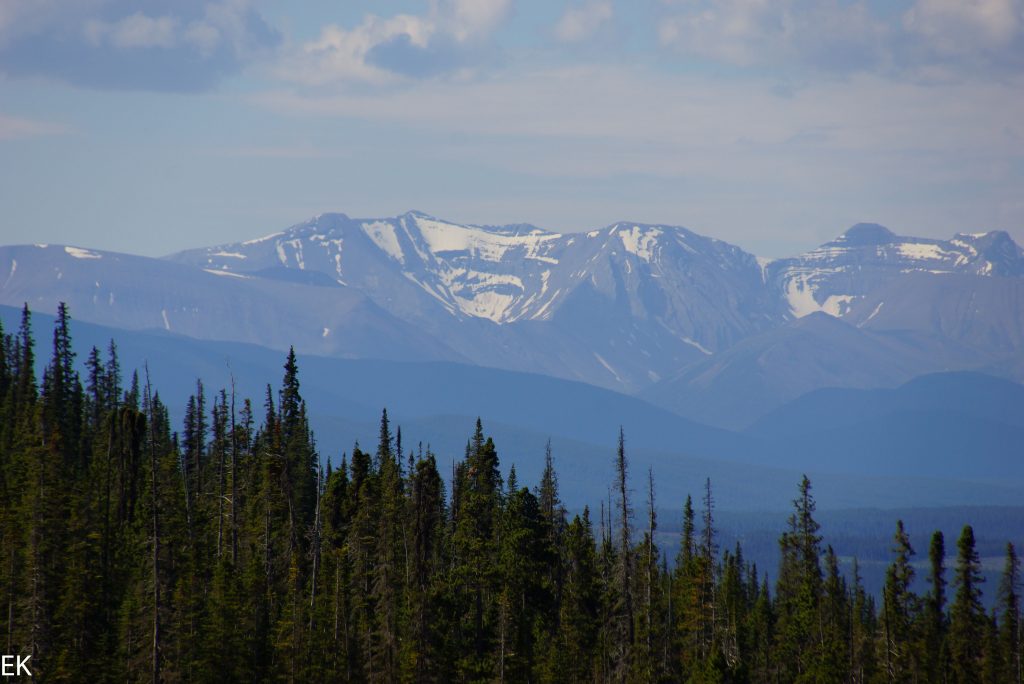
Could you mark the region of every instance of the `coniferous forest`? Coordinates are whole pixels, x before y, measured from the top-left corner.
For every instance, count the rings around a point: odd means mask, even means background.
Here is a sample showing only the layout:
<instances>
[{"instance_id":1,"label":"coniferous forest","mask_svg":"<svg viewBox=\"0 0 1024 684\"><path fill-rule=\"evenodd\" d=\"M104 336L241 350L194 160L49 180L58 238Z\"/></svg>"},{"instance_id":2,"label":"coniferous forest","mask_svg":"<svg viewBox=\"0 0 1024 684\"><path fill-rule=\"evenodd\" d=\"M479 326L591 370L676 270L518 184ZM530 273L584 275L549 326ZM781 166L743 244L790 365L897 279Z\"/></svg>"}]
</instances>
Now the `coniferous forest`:
<instances>
[{"instance_id":1,"label":"coniferous forest","mask_svg":"<svg viewBox=\"0 0 1024 684\"><path fill-rule=\"evenodd\" d=\"M142 368L123 380L115 346L88 351L80 374L67 309L60 306L49 349L35 343L27 306L18 331L0 332L0 628L4 653L29 655L36 680L52 682L449 682L1021 682L1020 563L1011 543L992 612L981 601L981 566L970 526L954 541L935 533L927 550L927 592L914 593L914 551L901 521L894 521L892 560L880 598L864 591L855 562L845 573L817 522L811 482L795 483L792 515L780 540L780 567L759 569L744 559L742 548L718 548L711 484L678 506L683 532L678 556L669 560L656 545L654 474L630 474L626 440L620 432L609 501L571 515L562 504L550 448L540 483L521 483L512 468L503 477L498 448L477 423L453 472L443 472L430 448L406 443L383 413L377 445L357 445L335 462L320 455L308 425L295 353L287 354L281 384L255 403L225 388L196 387L178 427ZM40 379L35 374L37 354L50 358ZM947 544L955 545L955 562L946 568Z\"/></svg>"}]
</instances>

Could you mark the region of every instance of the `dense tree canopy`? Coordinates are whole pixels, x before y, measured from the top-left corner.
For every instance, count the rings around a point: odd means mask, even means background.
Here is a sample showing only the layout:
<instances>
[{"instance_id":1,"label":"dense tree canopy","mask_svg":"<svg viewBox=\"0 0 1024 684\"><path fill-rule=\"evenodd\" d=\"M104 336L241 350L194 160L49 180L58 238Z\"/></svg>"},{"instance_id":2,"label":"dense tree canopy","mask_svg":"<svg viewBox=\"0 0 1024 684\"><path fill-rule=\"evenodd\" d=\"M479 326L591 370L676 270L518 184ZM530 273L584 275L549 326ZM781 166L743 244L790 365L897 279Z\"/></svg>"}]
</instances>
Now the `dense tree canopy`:
<instances>
[{"instance_id":1,"label":"dense tree canopy","mask_svg":"<svg viewBox=\"0 0 1024 684\"><path fill-rule=\"evenodd\" d=\"M382 682L1021 682L1020 561L1010 544L995 611L986 614L980 601L981 577L973 530L966 526L957 543L957 557L948 594L943 536L936 532L930 545L927 595L912 591L914 550L902 522L896 523L892 560L879 606L864 590L856 563L847 575L817 524L811 482L800 482L788 527L779 540L782 560L772 588L763 572L744 559L742 548L718 549L711 482L707 482L698 513L689 497L682 505L682 539L671 567L658 545L654 474L646 473L646 502L633 502L625 435L620 434L610 501L601 503L597 531L589 507L571 516L559 499L557 473L549 444L541 483L524 487L512 467L503 478L498 449L479 421L447 483L430 448L408 448L383 412L377 446L322 463L309 427L296 354L288 353L279 391L267 386L261 422L252 404L228 387L209 394L200 381L186 406L181 431L173 430L166 407L144 370L123 387L116 345L87 354L85 382L75 369L69 314L60 306L49 360L38 383L29 311L15 334L0 333L0 631L5 653L29 654L36 677L44 681L261 682L377 681Z\"/></svg>"}]
</instances>

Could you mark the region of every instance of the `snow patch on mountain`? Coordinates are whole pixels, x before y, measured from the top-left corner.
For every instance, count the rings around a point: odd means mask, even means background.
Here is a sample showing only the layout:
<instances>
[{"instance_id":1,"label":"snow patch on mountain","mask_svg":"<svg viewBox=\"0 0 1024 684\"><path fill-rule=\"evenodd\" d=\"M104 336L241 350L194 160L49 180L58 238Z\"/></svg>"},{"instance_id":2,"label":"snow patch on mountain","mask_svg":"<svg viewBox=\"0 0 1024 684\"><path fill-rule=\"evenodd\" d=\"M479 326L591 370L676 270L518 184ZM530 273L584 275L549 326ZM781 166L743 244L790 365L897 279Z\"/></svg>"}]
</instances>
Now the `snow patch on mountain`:
<instances>
[{"instance_id":1,"label":"snow patch on mountain","mask_svg":"<svg viewBox=\"0 0 1024 684\"><path fill-rule=\"evenodd\" d=\"M71 256L78 259L101 259L102 255L96 253L89 250L70 246L65 246L64 251Z\"/></svg>"},{"instance_id":2,"label":"snow patch on mountain","mask_svg":"<svg viewBox=\"0 0 1024 684\"><path fill-rule=\"evenodd\" d=\"M707 355L712 355L713 352L706 348L698 342L688 337L682 337L681 340L687 344L691 346L696 348L704 354Z\"/></svg>"},{"instance_id":3,"label":"snow patch on mountain","mask_svg":"<svg viewBox=\"0 0 1024 684\"><path fill-rule=\"evenodd\" d=\"M816 311L820 311L821 307L814 298L814 290L810 282L813 276L807 273L797 273L787 279L785 293L791 312L795 317L800 318Z\"/></svg>"},{"instance_id":4,"label":"snow patch on mountain","mask_svg":"<svg viewBox=\"0 0 1024 684\"><path fill-rule=\"evenodd\" d=\"M362 223L362 229L378 247L390 257L401 264L405 265L405 256L397 237L394 225L389 222L383 221L377 221L369 223Z\"/></svg>"},{"instance_id":5,"label":"snow patch on mountain","mask_svg":"<svg viewBox=\"0 0 1024 684\"><path fill-rule=\"evenodd\" d=\"M658 228L649 228L645 229L634 225L631 229L619 229L618 234L626 251L635 255L647 262L653 261L655 249L658 243L658 239L664 232Z\"/></svg>"},{"instance_id":6,"label":"snow patch on mountain","mask_svg":"<svg viewBox=\"0 0 1024 684\"><path fill-rule=\"evenodd\" d=\"M545 232L538 229L531 231L524 235L499 233L473 226L463 226L415 215L414 220L430 250L436 255L452 252L463 252L472 257L492 262L500 262L510 249L519 248L523 251L522 258L536 259L547 256L543 251L544 244L562 237L558 234Z\"/></svg>"},{"instance_id":7,"label":"snow patch on mountain","mask_svg":"<svg viewBox=\"0 0 1024 684\"><path fill-rule=\"evenodd\" d=\"M213 275L226 277L230 277L242 279L251 279L250 277L239 273L235 273L230 271L206 268L203 268L204 271Z\"/></svg>"},{"instance_id":8,"label":"snow patch on mountain","mask_svg":"<svg viewBox=\"0 0 1024 684\"><path fill-rule=\"evenodd\" d=\"M592 352L595 358L617 381L621 382L621 378L615 370L601 355L596 352Z\"/></svg>"},{"instance_id":9,"label":"snow patch on mountain","mask_svg":"<svg viewBox=\"0 0 1024 684\"><path fill-rule=\"evenodd\" d=\"M251 245L255 245L260 243L265 242L278 237L284 234L283 231L273 233L269 234L262 237L242 242L241 244L246 246Z\"/></svg>"},{"instance_id":10,"label":"snow patch on mountain","mask_svg":"<svg viewBox=\"0 0 1024 684\"><path fill-rule=\"evenodd\" d=\"M859 323L857 327L862 327L870 321L875 318L882 309L884 304L884 301L878 303L874 309L873 309L871 314L860 323Z\"/></svg>"},{"instance_id":11,"label":"snow patch on mountain","mask_svg":"<svg viewBox=\"0 0 1024 684\"><path fill-rule=\"evenodd\" d=\"M955 257L955 254L945 251L938 244L915 242L904 242L895 246L900 256L911 259L920 260L942 260Z\"/></svg>"},{"instance_id":12,"label":"snow patch on mountain","mask_svg":"<svg viewBox=\"0 0 1024 684\"><path fill-rule=\"evenodd\" d=\"M855 301L858 297L853 295L830 295L821 306L820 310L825 312L835 317L842 317L851 309L851 302Z\"/></svg>"}]
</instances>

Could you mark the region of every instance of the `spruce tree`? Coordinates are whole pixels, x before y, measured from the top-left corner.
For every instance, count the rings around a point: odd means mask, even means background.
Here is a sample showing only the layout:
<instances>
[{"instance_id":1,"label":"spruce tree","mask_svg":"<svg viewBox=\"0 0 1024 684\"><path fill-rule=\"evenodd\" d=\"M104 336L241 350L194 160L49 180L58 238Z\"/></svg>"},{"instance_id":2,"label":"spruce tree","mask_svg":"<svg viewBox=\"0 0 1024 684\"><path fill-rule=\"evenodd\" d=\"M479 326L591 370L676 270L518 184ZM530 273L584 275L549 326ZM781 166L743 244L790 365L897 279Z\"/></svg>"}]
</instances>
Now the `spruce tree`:
<instances>
[{"instance_id":1,"label":"spruce tree","mask_svg":"<svg viewBox=\"0 0 1024 684\"><path fill-rule=\"evenodd\" d=\"M954 575L955 598L951 607L949 633L952 673L956 684L970 684L981 681L982 659L986 617L981 602L981 585L983 581L979 556L975 546L975 538L972 526L966 524L957 542L958 553Z\"/></svg>"},{"instance_id":2,"label":"spruce tree","mask_svg":"<svg viewBox=\"0 0 1024 684\"><path fill-rule=\"evenodd\" d=\"M926 678L930 681L936 681L947 668L947 654L946 633L947 629L946 604L945 552L944 537L942 531L934 531L929 546L929 572L927 580L930 588L924 600L924 605L921 617L924 623L922 631L923 653L927 655L924 671Z\"/></svg>"},{"instance_id":3,"label":"spruce tree","mask_svg":"<svg viewBox=\"0 0 1024 684\"><path fill-rule=\"evenodd\" d=\"M1007 543L1005 563L998 591L998 603L1000 614L998 647L1003 665L1001 674L1006 682L1019 684L1024 676L1022 669L1022 645L1020 605L1020 581L1021 563L1013 543Z\"/></svg>"},{"instance_id":4,"label":"spruce tree","mask_svg":"<svg viewBox=\"0 0 1024 684\"><path fill-rule=\"evenodd\" d=\"M777 618L776 647L782 680L795 680L810 676L816 671L822 657L822 648L819 633L819 614L822 595L822 573L820 564L821 544L820 527L814 517L816 505L812 495L810 481L804 476L799 487L799 496L793 501L794 511L788 522L788 529L779 540L782 557L776 588Z\"/></svg>"},{"instance_id":5,"label":"spruce tree","mask_svg":"<svg viewBox=\"0 0 1024 684\"><path fill-rule=\"evenodd\" d=\"M892 549L896 556L894 560L887 570L883 594L882 625L884 640L884 661L889 681L900 682L909 680L914 669L913 637L912 630L917 610L917 598L911 590L914 574L910 559L914 552L902 521L898 519Z\"/></svg>"},{"instance_id":6,"label":"spruce tree","mask_svg":"<svg viewBox=\"0 0 1024 684\"><path fill-rule=\"evenodd\" d=\"M620 427L615 463L617 507L619 522L618 544L615 575L617 595L615 608L616 632L614 636L612 656L614 667L614 676L618 681L628 678L632 665L635 629L634 620L633 577L633 551L631 539L632 517L632 506L629 498L628 475L628 463L625 451L624 430Z\"/></svg>"}]
</instances>

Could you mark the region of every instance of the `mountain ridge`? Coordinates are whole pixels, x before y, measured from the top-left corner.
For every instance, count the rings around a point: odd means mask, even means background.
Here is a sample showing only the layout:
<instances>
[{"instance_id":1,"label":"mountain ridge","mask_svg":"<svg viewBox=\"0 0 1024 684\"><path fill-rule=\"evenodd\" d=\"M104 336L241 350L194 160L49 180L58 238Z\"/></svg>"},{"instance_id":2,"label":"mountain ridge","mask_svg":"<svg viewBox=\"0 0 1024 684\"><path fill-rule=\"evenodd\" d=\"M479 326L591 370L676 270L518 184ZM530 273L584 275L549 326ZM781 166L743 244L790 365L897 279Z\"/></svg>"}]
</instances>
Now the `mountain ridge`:
<instances>
[{"instance_id":1,"label":"mountain ridge","mask_svg":"<svg viewBox=\"0 0 1024 684\"><path fill-rule=\"evenodd\" d=\"M69 246L0 247L0 303L50 309L67 300L79 318L128 329L169 327L205 339L223 339L351 358L443 360L550 375L653 398L686 414L679 397L701 389L681 387L678 380L702 365L720 365L758 340L769 345L787 330L813 332L812 314L828 315L864 333L840 332L858 365L837 373L835 359L816 364L759 353L758 376L774 379L744 398L741 387L711 415L698 416L714 424L742 425L721 419L757 394L760 404L742 410L749 421L802 392L861 377L850 386L872 387L893 363L882 357L909 359L910 374L898 370L888 383L926 372L988 368L1017 380L1024 379L1024 253L1005 232L959 233L949 240L901 236L878 224L858 224L815 249L793 257L767 261L729 243L676 226L621 221L587 232L561 233L526 224L498 226L462 225L415 210L392 218L354 218L342 213L325 213L264 237L178 252L156 260Z\"/></svg>"}]
</instances>

